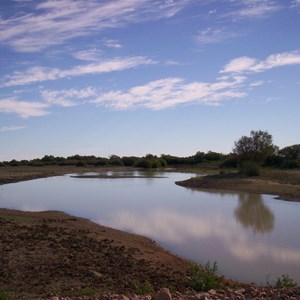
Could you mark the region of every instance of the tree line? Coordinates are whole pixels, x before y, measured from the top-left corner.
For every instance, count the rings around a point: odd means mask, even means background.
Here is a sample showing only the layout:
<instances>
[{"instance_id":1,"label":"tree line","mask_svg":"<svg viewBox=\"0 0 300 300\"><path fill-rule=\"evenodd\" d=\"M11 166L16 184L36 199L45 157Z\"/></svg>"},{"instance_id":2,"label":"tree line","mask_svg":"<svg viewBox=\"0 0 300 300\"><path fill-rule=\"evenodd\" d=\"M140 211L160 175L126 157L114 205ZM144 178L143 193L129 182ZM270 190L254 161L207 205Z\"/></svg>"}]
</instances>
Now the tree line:
<instances>
[{"instance_id":1,"label":"tree line","mask_svg":"<svg viewBox=\"0 0 300 300\"><path fill-rule=\"evenodd\" d=\"M144 168L148 169L153 168L163 168L169 166L192 166L204 164L213 164L221 168L239 168L243 171L243 167L246 173L253 169L253 174L247 175L255 175L256 171L260 166L267 167L276 167L289 169L300 168L300 144L289 146L282 149L273 144L272 135L265 131L251 131L250 136L243 136L235 142L232 153L226 154L210 151L206 153L199 151L194 155L186 157L182 157L165 154L158 156L152 154L148 154L142 157L130 156L125 156L121 157L116 155L112 155L108 158L102 157L98 157L94 155L85 156L76 154L76 155L66 157L56 157L52 155L46 155L42 158L38 158L30 160L14 160L0 162L0 166L48 166L52 165L61 166L79 166L77 167L92 166L96 167L103 166L128 166Z\"/></svg>"}]
</instances>

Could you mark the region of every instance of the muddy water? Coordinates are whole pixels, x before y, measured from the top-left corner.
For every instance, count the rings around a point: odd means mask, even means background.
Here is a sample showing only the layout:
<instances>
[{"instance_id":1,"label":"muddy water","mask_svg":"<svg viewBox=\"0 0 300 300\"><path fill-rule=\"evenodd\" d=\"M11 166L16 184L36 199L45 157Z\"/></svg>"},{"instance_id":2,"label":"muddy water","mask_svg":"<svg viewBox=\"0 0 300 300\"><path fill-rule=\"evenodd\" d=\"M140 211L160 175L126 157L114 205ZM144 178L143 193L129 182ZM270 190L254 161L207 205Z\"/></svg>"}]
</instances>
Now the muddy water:
<instances>
[{"instance_id":1,"label":"muddy water","mask_svg":"<svg viewBox=\"0 0 300 300\"><path fill-rule=\"evenodd\" d=\"M266 195L253 195L245 193L201 192L174 185L175 181L189 178L192 174L170 173L156 173L148 174L137 172L123 174L110 172L108 177L116 175L121 178L76 178L65 176L41 179L0 186L0 207L16 209L37 211L42 210L60 210L71 214L88 218L101 224L150 237L166 248L177 254L189 259L202 263L217 261L220 273L228 277L245 282L254 282L265 284L267 279L271 281L283 274L288 274L300 284L300 203L296 203L274 200L272 196ZM129 176L132 178L122 178L122 176ZM152 175L165 178L151 177Z\"/></svg>"}]
</instances>

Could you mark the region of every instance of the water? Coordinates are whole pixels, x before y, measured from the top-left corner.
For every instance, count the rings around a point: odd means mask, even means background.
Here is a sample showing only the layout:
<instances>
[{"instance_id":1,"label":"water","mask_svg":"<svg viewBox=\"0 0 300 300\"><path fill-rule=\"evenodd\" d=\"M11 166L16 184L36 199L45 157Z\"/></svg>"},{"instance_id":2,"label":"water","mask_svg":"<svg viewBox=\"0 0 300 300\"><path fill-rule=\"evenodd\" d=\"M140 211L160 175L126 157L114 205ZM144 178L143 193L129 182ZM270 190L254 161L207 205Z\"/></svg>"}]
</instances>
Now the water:
<instances>
[{"instance_id":1,"label":"water","mask_svg":"<svg viewBox=\"0 0 300 300\"><path fill-rule=\"evenodd\" d=\"M254 282L265 285L267 278L270 282L283 274L287 274L300 284L300 236L298 231L300 227L300 203L296 203L276 200L271 195L260 195L214 191L215 192L203 192L185 188L175 185L175 181L189 178L193 174L155 172L149 175L161 176L167 178L120 178L116 179L82 178L73 178L68 175L22 182L0 186L0 207L14 209L35 211L48 210L57 210L64 211L70 214L87 218L104 225L143 235L151 238L164 247L179 255L203 264L214 261L218 261L219 273L227 277L245 282ZM117 174L117 175L144 176L146 173L134 172L130 174ZM105 175L116 175L113 171Z\"/></svg>"}]
</instances>

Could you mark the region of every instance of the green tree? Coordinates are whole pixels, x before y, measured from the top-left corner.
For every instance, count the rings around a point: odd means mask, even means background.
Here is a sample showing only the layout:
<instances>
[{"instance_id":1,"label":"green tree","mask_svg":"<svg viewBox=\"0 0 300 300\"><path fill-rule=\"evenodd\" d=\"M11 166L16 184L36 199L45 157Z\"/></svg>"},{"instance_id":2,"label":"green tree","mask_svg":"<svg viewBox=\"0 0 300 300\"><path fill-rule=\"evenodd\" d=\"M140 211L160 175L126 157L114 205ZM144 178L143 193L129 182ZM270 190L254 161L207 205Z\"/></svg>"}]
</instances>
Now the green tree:
<instances>
[{"instance_id":1,"label":"green tree","mask_svg":"<svg viewBox=\"0 0 300 300\"><path fill-rule=\"evenodd\" d=\"M233 151L238 157L239 161L250 161L255 162L259 164L263 163L267 157L273 154L277 151L278 147L274 145L272 139L272 135L267 132L269 131L264 131L258 130L260 131L251 131L250 136L243 136L238 140L234 143L234 147Z\"/></svg>"},{"instance_id":2,"label":"green tree","mask_svg":"<svg viewBox=\"0 0 300 300\"><path fill-rule=\"evenodd\" d=\"M296 160L300 161L300 144L296 144L296 145L289 146L284 148L279 151L279 155L283 157L284 157L284 159L292 160Z\"/></svg>"}]
</instances>

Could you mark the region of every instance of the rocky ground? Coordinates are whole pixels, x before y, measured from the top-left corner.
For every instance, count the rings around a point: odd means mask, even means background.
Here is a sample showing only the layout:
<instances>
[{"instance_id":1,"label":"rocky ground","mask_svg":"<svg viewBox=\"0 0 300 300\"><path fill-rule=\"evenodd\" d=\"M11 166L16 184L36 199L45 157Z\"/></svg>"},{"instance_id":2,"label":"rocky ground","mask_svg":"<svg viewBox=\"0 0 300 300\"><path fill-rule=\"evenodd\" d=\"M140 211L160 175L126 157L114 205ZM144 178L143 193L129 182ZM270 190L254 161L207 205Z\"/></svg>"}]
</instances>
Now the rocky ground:
<instances>
[{"instance_id":1,"label":"rocky ground","mask_svg":"<svg viewBox=\"0 0 300 300\"><path fill-rule=\"evenodd\" d=\"M300 288L290 289L281 289L259 288L252 286L238 290L211 290L207 292L201 292L199 293L191 292L183 294L178 292L170 293L169 289L164 288L157 292L152 295L148 295L140 296L137 295L127 296L120 294L103 294L95 295L91 297L81 297L73 298L53 297L49 300L72 300L76 299L79 300L83 299L90 300L242 300L251 299L261 300L265 299L276 300L283 300L287 299L294 300L300 299Z\"/></svg>"}]
</instances>

